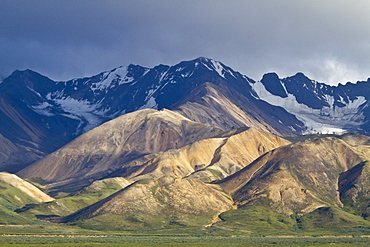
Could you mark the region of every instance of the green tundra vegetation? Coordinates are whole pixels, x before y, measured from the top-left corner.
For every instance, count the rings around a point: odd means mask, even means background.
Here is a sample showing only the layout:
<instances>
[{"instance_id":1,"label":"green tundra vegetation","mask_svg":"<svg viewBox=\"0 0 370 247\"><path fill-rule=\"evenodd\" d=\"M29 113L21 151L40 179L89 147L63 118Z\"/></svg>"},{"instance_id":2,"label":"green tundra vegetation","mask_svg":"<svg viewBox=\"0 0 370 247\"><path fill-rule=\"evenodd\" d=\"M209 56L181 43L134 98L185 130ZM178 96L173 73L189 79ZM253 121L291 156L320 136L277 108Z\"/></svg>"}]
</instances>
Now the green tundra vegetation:
<instances>
[{"instance_id":1,"label":"green tundra vegetation","mask_svg":"<svg viewBox=\"0 0 370 247\"><path fill-rule=\"evenodd\" d=\"M368 239L364 238L332 238L324 237L320 238L306 237L295 238L289 237L209 237L197 236L193 237L175 236L105 236L101 237L93 236L64 237L60 236L40 237L31 236L13 237L6 237L0 236L0 244L7 247L22 246L38 247L47 245L55 247L62 246L70 247L73 246L122 246L129 247L133 246L137 247L146 246L205 246L203 247L212 246L218 247L225 246L230 246L234 247L241 246L331 246L368 246Z\"/></svg>"},{"instance_id":2,"label":"green tundra vegetation","mask_svg":"<svg viewBox=\"0 0 370 247\"><path fill-rule=\"evenodd\" d=\"M370 246L369 187L368 182L370 176L368 142L363 144L351 136L346 136L345 142L331 136L324 136L319 138L311 138L278 148L255 160L247 169L243 169L226 179L210 183L199 180L203 176L199 171L196 177L175 178L170 175L158 178L148 177L134 181L119 177L97 180L90 185L72 193L58 193L53 201L37 201L34 195L25 193L21 188L4 181L0 181L0 246L72 246L93 246L181 246L185 245L198 246ZM201 169L207 177L223 177L220 171L211 169ZM174 152L164 156L167 160L178 154ZM316 153L318 146L322 152ZM220 154L219 160L226 158Z\"/></svg>"}]
</instances>

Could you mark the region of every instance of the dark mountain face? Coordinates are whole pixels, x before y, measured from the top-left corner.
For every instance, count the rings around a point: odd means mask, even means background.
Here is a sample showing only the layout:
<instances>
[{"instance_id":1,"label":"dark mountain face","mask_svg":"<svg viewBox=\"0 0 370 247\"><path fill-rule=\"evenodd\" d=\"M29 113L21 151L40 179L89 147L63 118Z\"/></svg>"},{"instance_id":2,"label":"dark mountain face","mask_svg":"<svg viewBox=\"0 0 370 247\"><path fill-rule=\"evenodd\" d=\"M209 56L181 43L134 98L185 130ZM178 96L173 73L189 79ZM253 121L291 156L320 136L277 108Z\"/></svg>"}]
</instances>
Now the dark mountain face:
<instances>
[{"instance_id":1,"label":"dark mountain face","mask_svg":"<svg viewBox=\"0 0 370 247\"><path fill-rule=\"evenodd\" d=\"M16 71L0 84L0 112L1 120L0 133L17 145L22 145L26 148L32 147L43 155L55 150L81 134L107 121L127 113L146 108L160 109L164 108L173 109L182 105L192 98L194 102L200 101L207 95L199 95L195 93L207 83L221 92L246 118L250 119L253 128L256 124L274 133L280 134L293 135L300 132L300 122L293 116L281 108L272 106L256 98L249 84L253 81L219 62L205 58L199 58L194 60L182 62L174 66L160 65L150 69L135 65L121 67L86 78L75 79L63 82L51 80L33 71ZM226 130L247 125L242 121L231 120L232 124L220 126ZM279 118L289 120L294 128L278 124L276 113L279 113ZM224 111L219 114L230 114L221 117L227 119L234 118L230 113ZM35 160L30 159L24 166ZM206 110L205 115L213 114ZM198 109L192 109L194 115ZM214 122L206 122L212 125Z\"/></svg>"},{"instance_id":2,"label":"dark mountain face","mask_svg":"<svg viewBox=\"0 0 370 247\"><path fill-rule=\"evenodd\" d=\"M281 106L302 121L307 128L304 133L333 133L355 132L369 135L369 120L370 115L369 105L370 81L358 82L356 84L348 83L345 85L331 86L311 80L302 73L298 73L293 76L281 79L274 73L263 75L263 79L252 86L257 93L259 98L264 100L275 106Z\"/></svg>"},{"instance_id":3,"label":"dark mountain face","mask_svg":"<svg viewBox=\"0 0 370 247\"><path fill-rule=\"evenodd\" d=\"M328 96L333 97L333 104L339 107L343 107L351 101L357 99L357 96L363 96L367 91L359 92L360 91L355 92L343 85L335 86L331 86L311 80L302 73L297 73L296 75L282 79L280 79L276 73L270 73L264 75L261 81L265 87L267 91L274 95L285 99L290 94L294 96L298 103L303 104L313 109L321 109L324 107L331 107L330 102L328 102ZM350 86L354 84L346 84Z\"/></svg>"},{"instance_id":4,"label":"dark mountain face","mask_svg":"<svg viewBox=\"0 0 370 247\"><path fill-rule=\"evenodd\" d=\"M265 87L267 91L268 91L274 95L281 96L279 97L284 98L288 97L287 93L282 85L280 80L277 74L275 73L269 73L264 75L261 81Z\"/></svg>"},{"instance_id":5,"label":"dark mountain face","mask_svg":"<svg viewBox=\"0 0 370 247\"><path fill-rule=\"evenodd\" d=\"M232 79L236 80L235 74L240 78L244 77L221 64L209 59L200 58L192 61L182 62L172 67L161 65L149 69L134 65L114 69L108 72L104 72L92 77L72 80L64 82L55 82L30 70L15 72L0 85L1 96L16 106L18 110L28 111L26 113L38 121L44 117L49 118L62 116L70 119L74 122L78 121L78 125L72 133L76 136L106 121L129 112L145 108L170 108L180 100L188 96L194 88L206 82L218 83L222 80ZM243 89L250 93L250 87L248 83L243 83L248 87Z\"/></svg>"},{"instance_id":6,"label":"dark mountain face","mask_svg":"<svg viewBox=\"0 0 370 247\"><path fill-rule=\"evenodd\" d=\"M16 71L0 84L0 170L16 172L21 176L41 183L49 193L70 193L70 209L56 201L60 208L72 212L78 208L82 209L58 220L65 222L85 220L109 226L113 218L131 224L131 215L142 216L150 221L156 217L171 226L175 217L187 219L193 224L194 215L202 226L213 227L219 217L221 226L231 218L250 218L250 212L261 207L292 221L291 216L323 215L328 207L343 208L364 218L369 217L369 137L356 134L348 134L337 137L314 138L298 137L302 141L290 144L285 139L272 135L291 136L304 133L357 131L365 134L369 132L369 81L335 87L313 81L301 73L282 79L273 73L267 74L259 81L255 81L214 60L200 58L171 66L160 65L150 69L135 65L121 67L90 77L61 82L51 80L33 71ZM117 176L127 181L122 190L84 209L77 196L83 188L100 179L94 186ZM56 210L50 206L47 212ZM251 224L261 222L260 218Z\"/></svg>"},{"instance_id":7,"label":"dark mountain face","mask_svg":"<svg viewBox=\"0 0 370 247\"><path fill-rule=\"evenodd\" d=\"M304 133L354 131L368 135L370 127L370 111L368 105L369 86L370 81L343 85L335 87L316 82L299 73L294 76L283 79L272 73L265 75L259 83L214 60L201 57L191 61L185 61L173 66L159 65L153 68L146 68L132 64L125 67L120 67L89 77L63 81L53 81L33 71L16 71L0 84L0 133L18 147L31 155L18 161L7 162L7 169L2 162L0 169L14 172L19 167L24 167L37 159L32 154L36 152L38 158L53 151L82 134L110 120L127 113L146 108L175 110L192 120L228 130L245 126L263 129L275 134L286 136L298 135Z\"/></svg>"},{"instance_id":8,"label":"dark mountain face","mask_svg":"<svg viewBox=\"0 0 370 247\"><path fill-rule=\"evenodd\" d=\"M57 85L49 79L34 72L28 70L23 72L16 71L9 77L4 80L0 85L0 117L1 121L0 128L0 133L9 140L16 146L18 151L14 153L0 163L0 169L12 172L14 172L65 144L73 138L75 133L70 130L76 129L80 123L76 120L65 116L55 103L47 100L46 96L46 92L57 89ZM40 114L40 106L52 109L46 114Z\"/></svg>"}]
</instances>

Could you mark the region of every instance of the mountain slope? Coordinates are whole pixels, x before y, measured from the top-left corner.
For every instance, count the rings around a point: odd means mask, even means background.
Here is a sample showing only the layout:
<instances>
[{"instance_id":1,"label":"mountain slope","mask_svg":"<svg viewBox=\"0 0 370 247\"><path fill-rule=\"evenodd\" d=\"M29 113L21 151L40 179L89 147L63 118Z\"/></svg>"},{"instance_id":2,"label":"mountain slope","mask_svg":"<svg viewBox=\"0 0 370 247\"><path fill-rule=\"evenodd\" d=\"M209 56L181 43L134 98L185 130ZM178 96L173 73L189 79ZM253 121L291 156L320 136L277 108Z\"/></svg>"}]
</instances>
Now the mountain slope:
<instances>
[{"instance_id":1,"label":"mountain slope","mask_svg":"<svg viewBox=\"0 0 370 247\"><path fill-rule=\"evenodd\" d=\"M196 226L211 224L214 229L226 229L237 232L242 231L260 232L264 229L273 232L288 233L298 229L311 231L317 229L320 221L318 214L328 218L327 224L331 230L340 231L340 220L344 219L343 227L350 229L357 226L366 226L370 224L358 216L353 215L340 209L344 207L348 211L366 218L368 212L366 208L369 188L368 184L369 172L368 163L364 162L362 152L367 144L368 137L356 135L346 135L339 138L334 137L314 138L281 147L268 152L242 169L220 181L207 184L194 178L194 174L182 179L183 174L170 173L168 168L191 167L192 156L202 160L191 148L206 150L212 146L205 142L214 139L217 144L211 150L217 149L220 156L212 160L222 163L222 153L235 159L240 158L236 149L231 156L230 150L236 147L227 142L237 142L231 138L246 138L248 130L233 133L225 134L227 141L222 144L223 137L212 138L208 140L203 140L176 150L170 150L158 155L158 160L153 159L148 167L150 176L134 176L134 179L141 179L130 186L94 204L67 216L52 220L60 222L73 222L83 227L94 229L103 229L108 228L113 230L153 228L157 227ZM113 224L109 224L113 218L120 220ZM261 131L249 129L252 133ZM217 222L217 215L223 222ZM158 170L167 172L158 174ZM258 146L252 143L252 148ZM240 150L247 149L242 146Z\"/></svg>"},{"instance_id":2,"label":"mountain slope","mask_svg":"<svg viewBox=\"0 0 370 247\"><path fill-rule=\"evenodd\" d=\"M352 131L369 135L370 124L369 91L369 81L353 84L349 83L335 87L314 81L299 73L294 76L281 79L274 73L266 74L261 81L255 81L219 62L208 58L201 57L190 61L184 61L172 66L160 65L150 69L135 65L122 66L90 77L73 79L68 81L54 81L31 70L15 71L0 84L0 134L16 146L20 151L17 155L19 159L12 159L0 165L0 169L15 172L59 148L83 133L96 127L105 122L127 113L146 108L176 110L188 118L226 130L247 126L266 130L272 133L285 136L299 135L303 133L332 132L341 133L345 131Z\"/></svg>"},{"instance_id":3,"label":"mountain slope","mask_svg":"<svg viewBox=\"0 0 370 247\"><path fill-rule=\"evenodd\" d=\"M357 84L348 83L345 85L331 86L311 80L302 73L298 73L293 76L281 79L274 73L270 73L264 75L261 81L251 84L259 99L261 99L273 105L282 107L290 113L296 116L299 120L303 122L307 129L304 133L335 133L340 134L346 132L355 132L365 134L370 134L368 121L370 116L369 100L370 90L370 78L366 81L355 83Z\"/></svg>"},{"instance_id":4,"label":"mountain slope","mask_svg":"<svg viewBox=\"0 0 370 247\"><path fill-rule=\"evenodd\" d=\"M4 172L0 172L0 183L4 185L4 187L6 183L7 187L11 187L15 189L16 190L21 191L18 193L14 193L13 196L11 192L7 194L11 197L15 197L14 198L9 200L16 200L23 204L32 203L30 202L36 203L53 201L54 199L46 194L36 187L28 182L13 174L8 173ZM16 195L20 193L24 194L23 195L22 197L28 199L23 199ZM3 193L5 192L7 191L3 191Z\"/></svg>"},{"instance_id":5,"label":"mountain slope","mask_svg":"<svg viewBox=\"0 0 370 247\"><path fill-rule=\"evenodd\" d=\"M189 120L179 114L166 110L159 111L150 109L146 109L125 115L110 121L92 130L77 138L69 144L19 172L19 176L30 178L42 178L45 183L57 183L58 186L62 187L62 180L66 183L74 184L78 187L85 186L91 183L91 179L95 180L103 177L111 173L124 164L148 154L164 151L169 149L178 148L201 139L208 138L220 134L222 130L198 123ZM68 191L68 186L64 186L63 189Z\"/></svg>"},{"instance_id":6,"label":"mountain slope","mask_svg":"<svg viewBox=\"0 0 370 247\"><path fill-rule=\"evenodd\" d=\"M126 229L147 227L173 225L192 225L207 224L211 222L213 218L221 212L231 208L232 201L207 185L195 179L178 179L170 177L163 177L159 179L149 180L141 180L126 188L94 204L75 213L60 219L61 222L73 222L90 218L85 225L95 221L100 221L100 224L109 229L114 227ZM119 222L109 223L112 217L120 219Z\"/></svg>"},{"instance_id":7,"label":"mountain slope","mask_svg":"<svg viewBox=\"0 0 370 247\"><path fill-rule=\"evenodd\" d=\"M96 202L99 201L124 188L133 183L121 177L116 177L100 180L96 180L90 185L86 187L81 190L56 199L54 201L41 203L37 204L29 204L21 208L19 208L15 211L24 216L35 217L42 219L47 217L51 215L58 215L63 216L68 215L75 212Z\"/></svg>"},{"instance_id":8,"label":"mountain slope","mask_svg":"<svg viewBox=\"0 0 370 247\"><path fill-rule=\"evenodd\" d=\"M3 136L12 142L22 152L18 152L19 160L10 160L11 166L3 162L1 169L16 171L45 155L58 148L73 138L73 133L67 130L77 127L79 123L75 120L67 117L62 114L57 115L52 113L43 115L38 113L38 109L33 107L37 105L43 105L48 106L45 96L39 93L41 89L46 90L55 85L55 83L49 79L34 72L28 70L23 72L17 71L3 81L0 85L0 120L1 118L0 132Z\"/></svg>"},{"instance_id":9,"label":"mountain slope","mask_svg":"<svg viewBox=\"0 0 370 247\"><path fill-rule=\"evenodd\" d=\"M341 199L338 193L339 188L338 181L344 172L351 170L363 161L351 148L348 144L341 140L333 137L326 138L310 139L276 149L267 153L242 170L227 178L218 183L223 189L232 194L236 204L240 207L248 204L260 198L268 198L270 201L270 206L276 211L290 215L294 213L301 214L307 213L317 208L327 205L336 205L339 207L343 206Z\"/></svg>"},{"instance_id":10,"label":"mountain slope","mask_svg":"<svg viewBox=\"0 0 370 247\"><path fill-rule=\"evenodd\" d=\"M276 134L293 135L302 132L301 123L293 116L281 108L272 106L258 99L253 95L250 84L251 80L221 63L208 58L199 58L191 61L185 61L173 66L160 65L150 69L135 65L120 67L91 77L75 79L67 81L53 81L33 71L16 71L0 84L0 115L2 122L0 129L0 133L16 145L28 150L38 153L38 157L50 153L83 133L96 127L105 122L127 113L146 108L159 109L165 108L172 109L178 108L188 117L226 130L246 126L268 130ZM30 156L27 161L5 168L15 170L26 166L38 158ZM213 101L203 106L200 113L196 107L184 107L190 99L189 105L203 103L210 100ZM220 122L215 116L222 116L226 123ZM280 120L287 123L281 125ZM213 108L207 107L213 104Z\"/></svg>"},{"instance_id":11,"label":"mountain slope","mask_svg":"<svg viewBox=\"0 0 370 247\"><path fill-rule=\"evenodd\" d=\"M3 172L0 172L0 225L14 225L35 224L36 222L31 219L18 214L14 212L16 210L28 204L34 204L53 201L54 199L49 196L31 184L23 180L16 175Z\"/></svg>"},{"instance_id":12,"label":"mountain slope","mask_svg":"<svg viewBox=\"0 0 370 247\"><path fill-rule=\"evenodd\" d=\"M208 182L220 179L226 177L243 168L261 155L268 151L290 143L286 140L264 131L252 128L246 128L228 132L211 138L198 141L183 147L145 156L124 165L109 176L122 176L134 180L138 180L146 178L159 178L165 176L170 176L179 178L188 177L193 177Z\"/></svg>"},{"instance_id":13,"label":"mountain slope","mask_svg":"<svg viewBox=\"0 0 370 247\"><path fill-rule=\"evenodd\" d=\"M4 169L5 169L12 166L11 165L13 162L15 156L16 158L18 151L19 153L19 148L13 143L9 140L0 134L0 167Z\"/></svg>"},{"instance_id":14,"label":"mountain slope","mask_svg":"<svg viewBox=\"0 0 370 247\"><path fill-rule=\"evenodd\" d=\"M225 130L244 127L246 126L260 129L275 134L285 136L295 135L302 131L302 125L294 116L289 114L282 108L272 106L263 101L258 100L251 96L248 81L251 79L243 78L235 83L237 86L233 86L226 82L221 81L216 83L205 83L195 88L187 98L177 103L174 108L178 112L190 119L199 122L218 127ZM242 91L238 87L243 87Z\"/></svg>"}]
</instances>

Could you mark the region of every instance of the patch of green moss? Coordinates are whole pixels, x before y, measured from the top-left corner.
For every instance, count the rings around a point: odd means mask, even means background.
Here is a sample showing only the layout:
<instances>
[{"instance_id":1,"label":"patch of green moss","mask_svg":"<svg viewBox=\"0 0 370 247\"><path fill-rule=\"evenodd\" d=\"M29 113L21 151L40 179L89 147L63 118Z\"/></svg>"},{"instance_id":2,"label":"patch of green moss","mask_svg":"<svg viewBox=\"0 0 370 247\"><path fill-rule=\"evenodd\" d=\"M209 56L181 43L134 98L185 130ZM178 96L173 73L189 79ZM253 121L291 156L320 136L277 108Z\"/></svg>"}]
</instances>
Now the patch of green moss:
<instances>
[{"instance_id":1,"label":"patch of green moss","mask_svg":"<svg viewBox=\"0 0 370 247\"><path fill-rule=\"evenodd\" d=\"M212 174L215 178L219 180L224 178L223 174L219 171L213 169L207 168L206 170L212 173Z\"/></svg>"},{"instance_id":2,"label":"patch of green moss","mask_svg":"<svg viewBox=\"0 0 370 247\"><path fill-rule=\"evenodd\" d=\"M45 180L40 177L35 177L37 178L31 178L30 180L35 183L42 185L48 184L50 182L46 180Z\"/></svg>"},{"instance_id":3,"label":"patch of green moss","mask_svg":"<svg viewBox=\"0 0 370 247\"><path fill-rule=\"evenodd\" d=\"M334 233L349 232L353 231L358 232L355 228L362 227L369 228L368 232L370 232L370 223L359 216L351 214L340 209L335 207L323 207L317 209L310 213L303 216L298 219L299 228L303 231L307 232L311 232Z\"/></svg>"},{"instance_id":4,"label":"patch of green moss","mask_svg":"<svg viewBox=\"0 0 370 247\"><path fill-rule=\"evenodd\" d=\"M261 199L260 202L254 205L232 210L223 213L218 217L223 221L221 222L215 223L213 227L217 229L225 229L231 233L229 234L242 233L249 233L253 235L288 234L286 233L293 234L294 232L294 227L295 223L293 219L282 214L275 212L268 206L266 206L267 201L265 199Z\"/></svg>"},{"instance_id":5,"label":"patch of green moss","mask_svg":"<svg viewBox=\"0 0 370 247\"><path fill-rule=\"evenodd\" d=\"M310 134L308 135L304 135L292 137L281 137L293 143L304 141L308 139L314 138L318 138L335 137L339 138L339 135L331 134Z\"/></svg>"},{"instance_id":6,"label":"patch of green moss","mask_svg":"<svg viewBox=\"0 0 370 247\"><path fill-rule=\"evenodd\" d=\"M185 227L184 228L197 226L201 226L204 221L203 217L186 216L152 215L143 214L127 215L106 214L87 219L76 222L76 225L86 229L96 230L103 231L147 231L162 230L167 229L171 231L170 229L176 228L176 229Z\"/></svg>"},{"instance_id":7,"label":"patch of green moss","mask_svg":"<svg viewBox=\"0 0 370 247\"><path fill-rule=\"evenodd\" d=\"M38 215L57 215L64 216L72 213L90 205L109 196L123 188L117 184L109 183L103 187L96 190L83 190L77 193L69 194L64 197L59 198L52 202L48 202L39 204L31 208L23 210L22 214L31 216Z\"/></svg>"},{"instance_id":8,"label":"patch of green moss","mask_svg":"<svg viewBox=\"0 0 370 247\"><path fill-rule=\"evenodd\" d=\"M0 186L4 187L0 191L0 197L1 197L5 200L18 207L21 207L27 204L30 204L38 202L33 198L29 196L28 195L17 188L12 186L7 183L0 181Z\"/></svg>"},{"instance_id":9,"label":"patch of green moss","mask_svg":"<svg viewBox=\"0 0 370 247\"><path fill-rule=\"evenodd\" d=\"M148 184L154 179L148 178L144 179L142 179L137 181L136 183L139 184Z\"/></svg>"}]
</instances>

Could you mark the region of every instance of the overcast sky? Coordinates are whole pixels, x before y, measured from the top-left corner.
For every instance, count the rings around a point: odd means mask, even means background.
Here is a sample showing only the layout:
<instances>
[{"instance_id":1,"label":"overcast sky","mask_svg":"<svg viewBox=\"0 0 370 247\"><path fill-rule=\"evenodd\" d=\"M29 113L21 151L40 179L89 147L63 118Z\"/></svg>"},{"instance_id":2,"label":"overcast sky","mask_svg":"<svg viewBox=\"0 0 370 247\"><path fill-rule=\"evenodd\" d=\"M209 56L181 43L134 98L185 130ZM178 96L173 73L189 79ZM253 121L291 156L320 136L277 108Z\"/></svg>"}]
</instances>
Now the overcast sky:
<instances>
[{"instance_id":1,"label":"overcast sky","mask_svg":"<svg viewBox=\"0 0 370 247\"><path fill-rule=\"evenodd\" d=\"M370 77L370 0L345 1L341 0L241 0L237 1L185 0L128 0L124 1L112 0L59 0L0 0L0 79L8 76L16 69L31 69L41 73L55 80L65 80L77 77L90 76L122 65L135 64L151 68L159 64L173 65L184 60L189 60L202 56L217 60L258 81L264 73L275 71L282 78L302 72L312 79L329 84L335 84L351 81L365 80Z\"/></svg>"}]
</instances>

